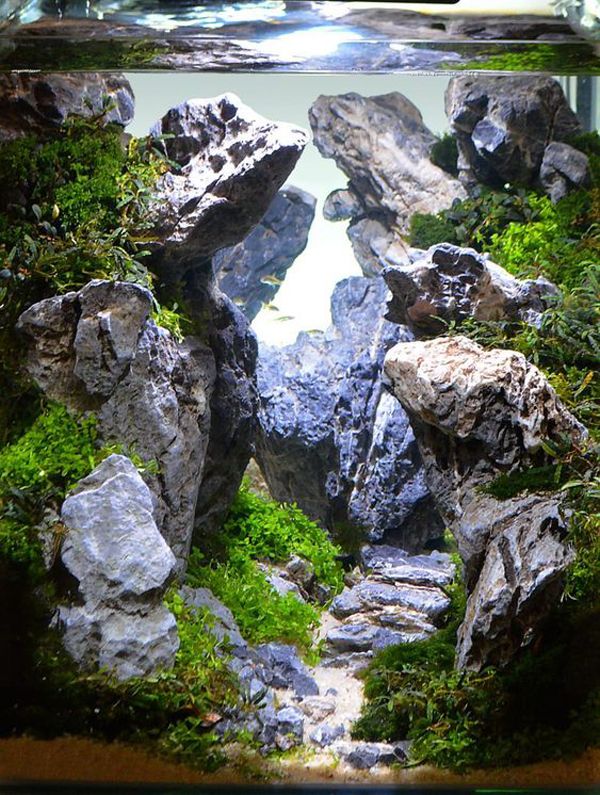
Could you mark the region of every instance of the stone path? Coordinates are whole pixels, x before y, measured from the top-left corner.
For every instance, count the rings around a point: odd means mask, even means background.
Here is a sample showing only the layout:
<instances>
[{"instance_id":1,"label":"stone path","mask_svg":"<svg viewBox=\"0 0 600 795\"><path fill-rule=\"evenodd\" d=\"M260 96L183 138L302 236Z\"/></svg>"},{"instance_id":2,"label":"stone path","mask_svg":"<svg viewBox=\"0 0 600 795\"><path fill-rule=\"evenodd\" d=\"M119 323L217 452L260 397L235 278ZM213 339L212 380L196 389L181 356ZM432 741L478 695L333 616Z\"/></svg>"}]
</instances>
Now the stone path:
<instances>
[{"instance_id":1,"label":"stone path","mask_svg":"<svg viewBox=\"0 0 600 795\"><path fill-rule=\"evenodd\" d=\"M360 566L346 576L347 585L323 614L317 638L324 642L324 654L319 664L308 668L291 645L272 643L251 647L243 640L231 614L207 589L184 588L182 593L188 604L207 608L218 618L214 630L220 638L227 636L232 650L231 667L238 676L244 693L244 704L225 715L215 728L226 740L241 729L251 732L265 750L274 749L285 750L302 745L327 754L354 768L365 769L406 760L408 743L368 743L351 740L352 723L359 717L363 701L363 681L357 676L369 663L375 653L389 645L423 639L434 633L450 606L450 600L443 589L452 582L455 572L449 556L438 552L413 557L393 546L363 546ZM283 591L296 592L290 573L299 568L295 564L269 572L271 582ZM296 595L301 598L305 589L301 584Z\"/></svg>"}]
</instances>

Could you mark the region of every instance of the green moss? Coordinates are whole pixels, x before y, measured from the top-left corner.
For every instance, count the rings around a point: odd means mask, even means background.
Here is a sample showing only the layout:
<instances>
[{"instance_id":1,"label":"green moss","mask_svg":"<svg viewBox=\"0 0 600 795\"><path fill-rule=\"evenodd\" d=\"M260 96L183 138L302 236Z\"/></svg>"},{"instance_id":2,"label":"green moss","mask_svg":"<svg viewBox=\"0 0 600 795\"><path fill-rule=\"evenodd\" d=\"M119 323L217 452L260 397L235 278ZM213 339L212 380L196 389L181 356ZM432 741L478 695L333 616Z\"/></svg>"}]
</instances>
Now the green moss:
<instances>
[{"instance_id":1,"label":"green moss","mask_svg":"<svg viewBox=\"0 0 600 795\"><path fill-rule=\"evenodd\" d=\"M458 244L456 236L455 227L451 220L436 215L415 213L410 219L409 236L411 246L416 248L427 249L432 246L444 242Z\"/></svg>"},{"instance_id":2,"label":"green moss","mask_svg":"<svg viewBox=\"0 0 600 795\"><path fill-rule=\"evenodd\" d=\"M447 132L438 140L433 145L430 152L430 158L433 163L454 177L458 177L458 146L455 136Z\"/></svg>"},{"instance_id":3,"label":"green moss","mask_svg":"<svg viewBox=\"0 0 600 795\"><path fill-rule=\"evenodd\" d=\"M478 49L477 55L460 64L449 62L447 68L455 70L506 72L540 72L553 75L574 74L597 74L600 67L597 55L593 46L581 43L571 44L532 43L522 44L511 43L509 48L506 44L483 46L479 48L469 47L469 54Z\"/></svg>"}]
</instances>

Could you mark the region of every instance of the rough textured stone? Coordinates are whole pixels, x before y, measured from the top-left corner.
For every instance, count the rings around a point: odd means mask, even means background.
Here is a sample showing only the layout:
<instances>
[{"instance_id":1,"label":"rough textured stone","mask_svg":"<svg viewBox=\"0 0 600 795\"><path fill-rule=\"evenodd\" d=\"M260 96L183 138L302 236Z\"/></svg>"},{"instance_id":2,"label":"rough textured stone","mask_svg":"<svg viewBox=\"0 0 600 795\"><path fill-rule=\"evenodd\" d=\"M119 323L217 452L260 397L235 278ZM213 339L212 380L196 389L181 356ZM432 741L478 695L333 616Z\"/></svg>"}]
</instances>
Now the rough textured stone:
<instances>
[{"instance_id":1,"label":"rough textured stone","mask_svg":"<svg viewBox=\"0 0 600 795\"><path fill-rule=\"evenodd\" d=\"M105 73L40 74L11 72L0 75L0 141L5 141L28 135L43 135L57 130L69 115L88 117L101 115L103 108L103 98L107 97L113 106L103 116L103 123L115 123L125 126L132 120L134 111L134 96L129 82L123 75Z\"/></svg>"},{"instance_id":2,"label":"rough textured stone","mask_svg":"<svg viewBox=\"0 0 600 795\"><path fill-rule=\"evenodd\" d=\"M565 143L553 142L546 148L540 169L540 183L553 202L556 203L574 189L585 188L589 187L591 183L591 176L589 160L584 153Z\"/></svg>"},{"instance_id":3,"label":"rough textured stone","mask_svg":"<svg viewBox=\"0 0 600 795\"><path fill-rule=\"evenodd\" d=\"M332 725L322 724L310 733L310 740L322 748L328 747L338 740L346 734L346 730L343 724Z\"/></svg>"},{"instance_id":4,"label":"rough textured stone","mask_svg":"<svg viewBox=\"0 0 600 795\"><path fill-rule=\"evenodd\" d=\"M541 323L542 312L548 307L547 298L558 295L558 289L545 279L521 280L515 278L502 268L470 248L461 248L446 243L429 248L409 264L384 269L384 278L392 294L386 316L388 320L409 326L416 335L440 333L450 322L460 323L470 316L480 320L523 320L537 326Z\"/></svg>"},{"instance_id":5,"label":"rough textured stone","mask_svg":"<svg viewBox=\"0 0 600 795\"><path fill-rule=\"evenodd\" d=\"M185 603L191 610L206 609L215 617L215 624L208 629L220 640L224 640L234 655L246 659L248 655L248 644L243 638L231 611L207 588L193 588L185 586L179 591Z\"/></svg>"},{"instance_id":6,"label":"rough textured stone","mask_svg":"<svg viewBox=\"0 0 600 795\"><path fill-rule=\"evenodd\" d=\"M436 213L449 207L456 198L465 198L464 190L458 181L430 161L430 150L437 139L424 124L420 111L402 94L394 93L369 98L352 93L338 96L320 96L312 106L309 115L315 144L324 157L333 159L349 180L347 190L333 192L326 201L324 211L326 217L332 220L350 219L348 233L356 258L366 276L377 274L386 263L405 259L407 247L401 236L408 229L410 217L415 213Z\"/></svg>"},{"instance_id":7,"label":"rough textured stone","mask_svg":"<svg viewBox=\"0 0 600 795\"><path fill-rule=\"evenodd\" d=\"M299 708L292 706L287 706L280 709L277 713L277 735L276 744L280 750L286 750L302 743L304 730L304 716L302 712Z\"/></svg>"},{"instance_id":8,"label":"rough textured stone","mask_svg":"<svg viewBox=\"0 0 600 795\"><path fill-rule=\"evenodd\" d=\"M533 639L537 627L560 597L565 569L574 559L573 550L564 544L567 527L560 497L532 494L501 502L483 497L475 497L468 505L460 521L457 534L463 548L467 539L475 543L479 549L485 544L483 557L479 552L477 558L465 556L471 562L469 574L473 589L469 596L465 619L460 631L457 652L458 666L478 669L488 664L502 665L512 658L516 651ZM478 558L480 568L477 578L475 564Z\"/></svg>"},{"instance_id":9,"label":"rough textured stone","mask_svg":"<svg viewBox=\"0 0 600 795\"><path fill-rule=\"evenodd\" d=\"M368 530L372 539L392 538L410 550L418 549L430 538L440 535L442 528L424 484L424 479L411 428L403 411L381 385L381 368L385 351L399 339L408 339L406 331L382 319L387 294L382 280L353 277L338 284L332 297L332 325L325 333L300 335L294 344L280 349L261 346L258 373L260 403L256 458L275 499L296 502L312 518L330 528L336 523L348 523Z\"/></svg>"},{"instance_id":10,"label":"rough textured stone","mask_svg":"<svg viewBox=\"0 0 600 795\"><path fill-rule=\"evenodd\" d=\"M342 759L354 767L361 770L368 770L378 764L389 764L407 761L407 748L405 743L390 744L386 743L373 743L342 741L338 741L332 748Z\"/></svg>"},{"instance_id":11,"label":"rough textured stone","mask_svg":"<svg viewBox=\"0 0 600 795\"><path fill-rule=\"evenodd\" d=\"M464 195L460 184L430 161L429 154L436 139L424 124L420 110L401 94L393 93L367 98L355 93L336 96L320 96L310 108L309 117L315 144L324 157L334 159L337 165L348 177L353 194L359 197L364 212L379 211L390 214L398 226L404 229L410 216L416 212L437 212L450 206L453 200Z\"/></svg>"},{"instance_id":12,"label":"rough textured stone","mask_svg":"<svg viewBox=\"0 0 600 795\"><path fill-rule=\"evenodd\" d=\"M297 188L290 186L278 192L261 220L240 243L217 252L212 259L217 284L222 291L239 306L246 317L252 321L264 304L272 301L279 288L279 282L284 279L289 268L306 247L309 232L314 216L316 200L313 196Z\"/></svg>"},{"instance_id":13,"label":"rough textured stone","mask_svg":"<svg viewBox=\"0 0 600 795\"><path fill-rule=\"evenodd\" d=\"M305 132L287 124L272 122L260 116L246 106L233 94L225 94L212 99L188 101L170 110L151 130L152 136L175 135L163 142L164 149L169 158L180 166L180 170L168 172L160 179L153 194L153 216L159 241L156 247L154 265L167 277L176 278L224 247L237 244L264 215L276 193L292 170L306 143Z\"/></svg>"},{"instance_id":14,"label":"rough textured stone","mask_svg":"<svg viewBox=\"0 0 600 795\"><path fill-rule=\"evenodd\" d=\"M61 520L67 530L61 550L61 560L68 571L77 581L80 604L60 607L59 621L63 626L65 647L82 667L105 666L122 678L149 673L172 664L178 643L174 617L160 603L175 570L176 559L159 532L152 515L153 503L151 492L130 460L124 456L112 455L103 462L69 494L62 507Z\"/></svg>"},{"instance_id":15,"label":"rough textured stone","mask_svg":"<svg viewBox=\"0 0 600 795\"><path fill-rule=\"evenodd\" d=\"M202 480L198 493L194 524L194 539L199 542L208 534L213 534L219 530L237 493L249 461L254 451L258 405L256 382L257 342L247 320L234 304L217 290L211 288L207 295L195 290L190 302L195 317L204 318L207 328L206 340L214 358L216 376L210 400L210 427Z\"/></svg>"},{"instance_id":16,"label":"rough textured stone","mask_svg":"<svg viewBox=\"0 0 600 795\"><path fill-rule=\"evenodd\" d=\"M318 685L310 675L307 668L300 659L294 646L283 644L269 643L256 647L258 658L268 670L270 678L268 681L271 686L292 689L298 696L310 696L319 695Z\"/></svg>"},{"instance_id":17,"label":"rough textured stone","mask_svg":"<svg viewBox=\"0 0 600 795\"><path fill-rule=\"evenodd\" d=\"M34 305L20 317L18 327L27 342L26 368L46 395L76 410L94 409L98 418L98 429L102 440L119 443L145 460L159 465L160 473L147 472L145 477L156 498L154 510L157 525L183 567L190 546L196 502L207 450L210 424L209 400L213 386L215 365L212 351L192 337L181 344L148 318L152 299L148 290L129 283L92 281L80 291L48 299Z\"/></svg>"},{"instance_id":18,"label":"rough textured stone","mask_svg":"<svg viewBox=\"0 0 600 795\"><path fill-rule=\"evenodd\" d=\"M506 182L529 185L537 181L547 145L554 141L563 141L580 131L580 125L557 80L543 76L480 76L466 75L453 78L450 82L446 94L446 112L458 142L460 179L466 183L481 182L501 188Z\"/></svg>"},{"instance_id":19,"label":"rough textured stone","mask_svg":"<svg viewBox=\"0 0 600 795\"><path fill-rule=\"evenodd\" d=\"M410 416L421 449L429 484L440 510L456 538L465 567L465 578L469 597L466 617L460 632L457 659L462 667L478 669L488 664L502 665L508 662L520 648L534 638L539 626L560 594L564 571L573 556L564 543L566 522L560 511L560 501L555 495L522 495L502 503L478 490L501 474L545 463L542 442L570 438L579 445L587 435L582 425L568 412L542 374L519 353L503 350L487 351L467 338L455 337L398 345L388 353L385 368L395 393Z\"/></svg>"},{"instance_id":20,"label":"rough textured stone","mask_svg":"<svg viewBox=\"0 0 600 795\"><path fill-rule=\"evenodd\" d=\"M385 368L395 394L409 414L418 439L426 467L429 484L445 519L450 522L461 512L460 506L472 496L474 487L495 477L498 473L532 465L540 451L542 442L547 439L559 442L563 435L581 443L585 436L585 429L565 408L544 376L519 353L508 350L486 350L471 340L459 336L451 338L440 338L424 342L400 343L387 353Z\"/></svg>"}]
</instances>

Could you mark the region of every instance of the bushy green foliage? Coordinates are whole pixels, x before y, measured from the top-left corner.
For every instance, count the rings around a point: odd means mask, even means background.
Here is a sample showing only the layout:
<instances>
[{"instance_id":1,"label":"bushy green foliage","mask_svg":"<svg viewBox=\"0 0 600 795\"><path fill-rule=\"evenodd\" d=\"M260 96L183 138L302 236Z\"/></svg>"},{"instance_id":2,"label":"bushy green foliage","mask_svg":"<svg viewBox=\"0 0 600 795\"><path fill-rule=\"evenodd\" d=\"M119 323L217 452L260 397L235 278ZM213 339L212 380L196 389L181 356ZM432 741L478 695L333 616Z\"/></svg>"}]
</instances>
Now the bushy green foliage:
<instances>
[{"instance_id":1,"label":"bushy green foliage","mask_svg":"<svg viewBox=\"0 0 600 795\"><path fill-rule=\"evenodd\" d=\"M233 504L219 536L220 550L210 550L210 564L198 548L191 553L186 582L195 587L204 586L210 588L231 610L244 637L253 644L278 640L291 643L308 652L312 645L312 632L319 620L319 612L316 606L302 603L291 594L280 596L271 586L258 566L258 562L285 562L293 555L299 555L311 564L318 581L330 587L333 595L343 588L343 571L336 558L340 551L328 538L326 533L315 523L311 521L294 505L280 504L252 493L244 482Z\"/></svg>"},{"instance_id":2,"label":"bushy green foliage","mask_svg":"<svg viewBox=\"0 0 600 795\"><path fill-rule=\"evenodd\" d=\"M319 622L319 612L311 605L300 602L293 594L279 595L267 580L265 575L247 554L239 550L232 551L227 562L207 564L196 549L190 556L186 582L193 587L207 587L231 610L244 638L254 644L277 641L295 644L306 652L312 646L312 631Z\"/></svg>"},{"instance_id":3,"label":"bushy green foliage","mask_svg":"<svg viewBox=\"0 0 600 795\"><path fill-rule=\"evenodd\" d=\"M90 472L102 455L96 444L95 421L93 417L77 418L69 414L65 408L52 403L16 441L0 450L0 559L24 566L34 577L40 570L40 549L35 526L41 521L45 508L57 508L69 488Z\"/></svg>"},{"instance_id":4,"label":"bushy green foliage","mask_svg":"<svg viewBox=\"0 0 600 795\"><path fill-rule=\"evenodd\" d=\"M277 562L285 562L293 555L297 555L312 563L316 578L322 583L329 586L337 593L343 586L343 571L336 557L342 551L328 539L327 533L314 522L308 519L296 505L281 504L253 494L244 483L231 507L222 531L225 543L230 550L238 549L252 558Z\"/></svg>"},{"instance_id":5,"label":"bushy green foliage","mask_svg":"<svg viewBox=\"0 0 600 795\"><path fill-rule=\"evenodd\" d=\"M442 216L442 214L437 215L414 213L410 219L409 232L409 238L411 246L421 249L427 249L441 242L457 243L455 227L451 220Z\"/></svg>"},{"instance_id":6,"label":"bushy green foliage","mask_svg":"<svg viewBox=\"0 0 600 795\"><path fill-rule=\"evenodd\" d=\"M458 146L455 136L447 132L439 139L433 145L430 152L430 158L433 163L454 177L458 177Z\"/></svg>"}]
</instances>

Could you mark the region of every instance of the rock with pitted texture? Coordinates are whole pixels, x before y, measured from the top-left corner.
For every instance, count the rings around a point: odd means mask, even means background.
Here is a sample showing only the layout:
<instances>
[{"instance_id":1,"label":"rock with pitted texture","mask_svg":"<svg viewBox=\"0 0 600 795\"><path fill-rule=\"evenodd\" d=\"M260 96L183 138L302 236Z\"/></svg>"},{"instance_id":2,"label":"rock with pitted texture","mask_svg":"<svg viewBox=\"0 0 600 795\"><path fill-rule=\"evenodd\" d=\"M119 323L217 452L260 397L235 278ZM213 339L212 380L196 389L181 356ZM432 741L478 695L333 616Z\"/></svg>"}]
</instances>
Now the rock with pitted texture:
<instances>
[{"instance_id":1,"label":"rock with pitted texture","mask_svg":"<svg viewBox=\"0 0 600 795\"><path fill-rule=\"evenodd\" d=\"M384 354L397 340L411 338L405 330L384 320L386 290L381 278L352 277L338 284L332 297L332 326L324 333L300 335L294 344L283 348L260 347L258 375L260 406L256 456L273 497L282 501L295 501L309 516L329 529L341 522L367 531L372 539L392 538L412 550L419 549L426 541L441 534L442 528L427 491L410 424L400 406L385 390L380 377Z\"/></svg>"},{"instance_id":2,"label":"rock with pitted texture","mask_svg":"<svg viewBox=\"0 0 600 795\"><path fill-rule=\"evenodd\" d=\"M290 125L267 120L246 106L232 93L213 98L190 100L172 109L152 127L151 133L153 137L168 136L162 143L166 155L180 167L160 177L154 192L152 212L157 239L154 250L153 265L165 278L173 280L194 269L220 249L239 243L264 215L279 189L294 167L306 143L306 133Z\"/></svg>"},{"instance_id":3,"label":"rock with pitted texture","mask_svg":"<svg viewBox=\"0 0 600 795\"><path fill-rule=\"evenodd\" d=\"M430 248L402 266L385 268L384 278L392 294L392 299L388 306L387 319L408 326L418 336L422 334L430 335L442 332L449 323L460 323L470 316L483 321L522 320L536 326L540 325L543 311L548 307L548 299L558 295L558 289L542 277L535 280L520 280L472 249L444 243Z\"/></svg>"},{"instance_id":4,"label":"rock with pitted texture","mask_svg":"<svg viewBox=\"0 0 600 795\"><path fill-rule=\"evenodd\" d=\"M540 182L544 190L550 197L553 203L557 202L573 190L590 187L591 181L591 176L589 159L584 153L565 143L552 142L545 150L540 170Z\"/></svg>"},{"instance_id":5,"label":"rock with pitted texture","mask_svg":"<svg viewBox=\"0 0 600 795\"><path fill-rule=\"evenodd\" d=\"M564 572L573 555L565 544L566 522L560 507L561 500L552 494L521 495L503 503L480 491L499 475L546 463L542 444L547 440L561 443L567 438L580 445L586 438L585 428L569 413L541 372L519 353L505 350L486 350L463 336L397 345L387 354L385 368L394 392L409 415L421 451L429 485L441 513L456 538L465 569L465 580L469 596L466 617L460 632L457 660L462 667L478 669L488 664L503 665L530 641L560 594Z\"/></svg>"},{"instance_id":6,"label":"rock with pitted texture","mask_svg":"<svg viewBox=\"0 0 600 795\"><path fill-rule=\"evenodd\" d=\"M479 182L501 189L505 183L532 185L537 182L547 147L555 141L562 142L580 131L580 124L569 104L559 83L552 78L544 76L480 76L466 75L452 78L446 92L446 112L458 142L460 179L468 185Z\"/></svg>"},{"instance_id":7,"label":"rock with pitted texture","mask_svg":"<svg viewBox=\"0 0 600 795\"><path fill-rule=\"evenodd\" d=\"M212 260L217 284L221 291L237 304L249 321L253 320L263 306L274 298L288 270L307 245L309 231L314 217L316 200L313 196L297 188L289 186L278 192L261 220L240 243L216 253Z\"/></svg>"},{"instance_id":8,"label":"rock with pitted texture","mask_svg":"<svg viewBox=\"0 0 600 795\"><path fill-rule=\"evenodd\" d=\"M26 367L37 384L48 397L78 411L93 409L96 413L100 438L105 442L118 443L151 464L144 476L155 497L154 515L159 529L177 557L180 568L184 568L191 541L196 502L205 464L211 420L209 403L215 379L215 365L212 350L191 337L179 344L168 331L157 326L149 317L152 304L151 294L142 287L122 282L91 281L81 291L40 301L20 316L18 327L27 343Z\"/></svg>"},{"instance_id":9,"label":"rock with pitted texture","mask_svg":"<svg viewBox=\"0 0 600 795\"><path fill-rule=\"evenodd\" d=\"M122 74L96 73L48 74L8 72L0 75L0 141L6 141L28 135L43 136L56 131L70 115L85 117L102 117L103 124L113 123L125 126L132 120L134 112L134 96L128 80Z\"/></svg>"},{"instance_id":10,"label":"rock with pitted texture","mask_svg":"<svg viewBox=\"0 0 600 795\"><path fill-rule=\"evenodd\" d=\"M402 94L396 92L367 98L355 93L336 96L320 96L312 106L309 115L315 145L324 157L333 159L349 180L347 191L334 191L326 202L325 213L329 219L350 218L349 235L357 258L366 276L380 271L387 257L397 257L396 249L405 247L400 236L408 230L410 217L416 213L436 213L451 206L454 200L466 195L460 183L430 161L430 151L437 139L425 125L419 110Z\"/></svg>"},{"instance_id":11,"label":"rock with pitted texture","mask_svg":"<svg viewBox=\"0 0 600 795\"><path fill-rule=\"evenodd\" d=\"M121 679L149 674L172 665L178 645L174 616L162 605L162 598L176 570L176 559L160 533L153 518L153 497L130 459L119 455L111 455L88 476L80 481L64 502L61 513L61 520L66 530L61 552L62 563L78 584L78 603L59 607L58 621L62 628L65 647L81 666L108 668Z\"/></svg>"}]
</instances>

